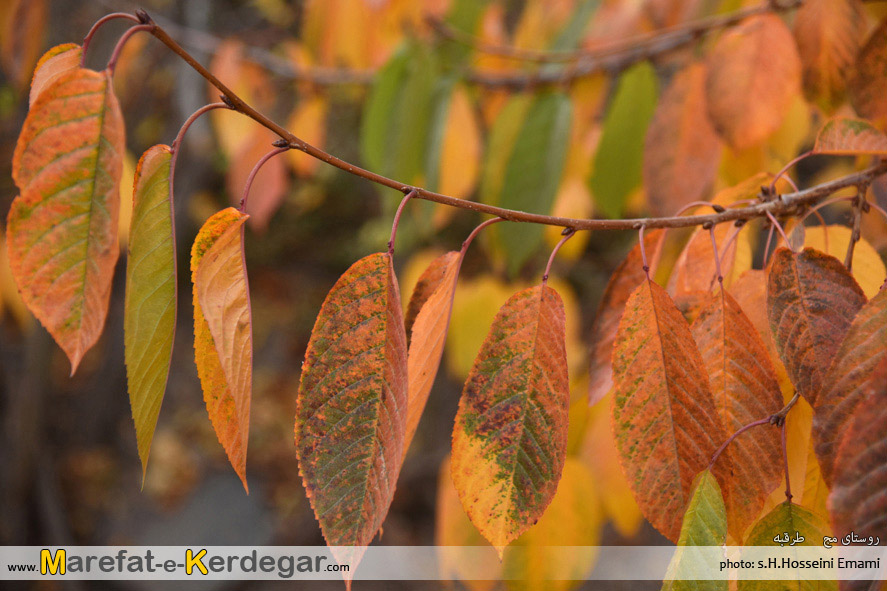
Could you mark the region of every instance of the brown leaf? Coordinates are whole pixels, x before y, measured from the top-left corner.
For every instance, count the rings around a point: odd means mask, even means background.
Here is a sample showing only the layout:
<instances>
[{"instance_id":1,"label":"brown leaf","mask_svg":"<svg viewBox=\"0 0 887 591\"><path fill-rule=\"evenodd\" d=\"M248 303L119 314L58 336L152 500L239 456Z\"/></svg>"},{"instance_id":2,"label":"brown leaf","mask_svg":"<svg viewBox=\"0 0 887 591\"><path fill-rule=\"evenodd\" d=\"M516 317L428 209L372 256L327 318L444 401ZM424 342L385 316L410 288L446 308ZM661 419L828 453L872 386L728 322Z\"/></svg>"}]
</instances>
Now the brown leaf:
<instances>
[{"instance_id":1,"label":"brown leaf","mask_svg":"<svg viewBox=\"0 0 887 591\"><path fill-rule=\"evenodd\" d=\"M805 0L796 13L794 25L794 33L803 69L803 86L806 97L812 102L817 102L829 112L842 103L846 89L848 75L853 72L854 63L867 26L864 8L859 0Z\"/></svg>"},{"instance_id":2,"label":"brown leaf","mask_svg":"<svg viewBox=\"0 0 887 591\"><path fill-rule=\"evenodd\" d=\"M451 263L458 258L459 253L455 251L450 251L434 259L419 277L411 295L404 317L405 329L409 343L411 339L412 327L419 313L433 293L440 287L446 276Z\"/></svg>"},{"instance_id":3,"label":"brown leaf","mask_svg":"<svg viewBox=\"0 0 887 591\"><path fill-rule=\"evenodd\" d=\"M715 127L729 144L736 149L747 148L758 144L779 128L800 86L801 66L794 40L791 33L780 18L772 13L748 18L736 27L722 34L708 56L708 74L706 84L709 114Z\"/></svg>"},{"instance_id":4,"label":"brown leaf","mask_svg":"<svg viewBox=\"0 0 887 591\"><path fill-rule=\"evenodd\" d=\"M617 332L613 357L614 379L616 388L612 411L616 443L629 484L644 515L662 533L676 544L680 532L682 516L691 497L694 477L707 467L714 452L725 438L713 400L705 367L686 321L664 290L648 279L634 291L628 301Z\"/></svg>"},{"instance_id":5,"label":"brown leaf","mask_svg":"<svg viewBox=\"0 0 887 591\"><path fill-rule=\"evenodd\" d=\"M827 370L854 317L866 301L865 295L852 276L836 258L807 247L799 255L781 247L774 255L768 277L768 313L771 330L781 358L795 389L813 405L822 389Z\"/></svg>"},{"instance_id":6,"label":"brown leaf","mask_svg":"<svg viewBox=\"0 0 887 591\"><path fill-rule=\"evenodd\" d=\"M472 522L501 555L505 547L538 520L554 496L564 465L568 432L569 388L565 342L565 317L561 297L552 289L544 285L523 290L512 296L500 310L476 359L461 396L453 433L452 476L464 508Z\"/></svg>"},{"instance_id":7,"label":"brown leaf","mask_svg":"<svg viewBox=\"0 0 887 591\"><path fill-rule=\"evenodd\" d=\"M882 290L858 312L835 355L821 394L816 400L813 428L817 456L826 482L831 485L835 468L835 456L844 433L850 428L850 420L857 406L874 387L873 381L879 378L873 371L887 356L887 290Z\"/></svg>"},{"instance_id":8,"label":"brown leaf","mask_svg":"<svg viewBox=\"0 0 887 591\"><path fill-rule=\"evenodd\" d=\"M720 159L720 139L706 116L706 95L705 90L706 68L703 63L698 62L690 65L675 76L667 90L663 93L646 134L643 171L650 209L654 215L672 215L687 203L701 199L714 180L717 172Z\"/></svg>"},{"instance_id":9,"label":"brown leaf","mask_svg":"<svg viewBox=\"0 0 887 591\"><path fill-rule=\"evenodd\" d=\"M716 407L724 432L728 436L748 424L778 412L782 407L782 395L766 347L751 322L730 294L722 291L711 296L691 328L707 371ZM727 517L730 531L740 541L746 529L756 520L767 498L782 478L779 430L761 426L755 432L735 439L717 461L723 473L729 474L722 486L727 507Z\"/></svg>"},{"instance_id":10,"label":"brown leaf","mask_svg":"<svg viewBox=\"0 0 887 591\"><path fill-rule=\"evenodd\" d=\"M814 147L813 152L817 154L844 155L887 155L887 137L876 128L867 122L859 119L843 118L836 118L828 122L818 133Z\"/></svg>"},{"instance_id":11,"label":"brown leaf","mask_svg":"<svg viewBox=\"0 0 887 591\"><path fill-rule=\"evenodd\" d=\"M884 99L887 94L887 77L883 76L887 65L887 21L883 21L871 35L856 57L854 72L848 86L851 103L858 114L876 124L879 128L884 129L887 124L887 103Z\"/></svg>"},{"instance_id":12,"label":"brown leaf","mask_svg":"<svg viewBox=\"0 0 887 591\"><path fill-rule=\"evenodd\" d=\"M590 338L591 346L589 377L589 404L594 405L604 397L613 387L612 357L614 340L625 305L634 289L645 281L646 276L643 267L640 245L638 244L629 253L610 278L597 311ZM663 230L655 230L645 234L644 241L647 258L653 273L660 259Z\"/></svg>"}]
</instances>

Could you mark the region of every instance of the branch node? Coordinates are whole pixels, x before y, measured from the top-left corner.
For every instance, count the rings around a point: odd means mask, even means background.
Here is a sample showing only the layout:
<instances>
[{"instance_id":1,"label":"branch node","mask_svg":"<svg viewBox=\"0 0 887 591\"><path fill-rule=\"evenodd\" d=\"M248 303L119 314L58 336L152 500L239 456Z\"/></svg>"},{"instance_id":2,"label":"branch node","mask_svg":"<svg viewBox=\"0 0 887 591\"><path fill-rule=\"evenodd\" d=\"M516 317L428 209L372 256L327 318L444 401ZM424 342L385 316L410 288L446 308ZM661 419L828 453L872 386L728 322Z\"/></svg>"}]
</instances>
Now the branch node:
<instances>
[{"instance_id":1,"label":"branch node","mask_svg":"<svg viewBox=\"0 0 887 591\"><path fill-rule=\"evenodd\" d=\"M739 228L743 226L747 223L747 220L745 219L740 218L740 219L735 220L734 225L735 227Z\"/></svg>"},{"instance_id":2,"label":"branch node","mask_svg":"<svg viewBox=\"0 0 887 591\"><path fill-rule=\"evenodd\" d=\"M220 100L226 104L230 109L235 110L236 110L236 108L233 102L226 94L223 93L219 95Z\"/></svg>"},{"instance_id":3,"label":"branch node","mask_svg":"<svg viewBox=\"0 0 887 591\"><path fill-rule=\"evenodd\" d=\"M140 24L147 25L151 25L155 24L153 20L149 15L144 9L137 9L134 13Z\"/></svg>"},{"instance_id":4,"label":"branch node","mask_svg":"<svg viewBox=\"0 0 887 591\"><path fill-rule=\"evenodd\" d=\"M702 224L702 229L706 230L710 230L712 229L714 225L712 221L707 221Z\"/></svg>"},{"instance_id":5,"label":"branch node","mask_svg":"<svg viewBox=\"0 0 887 591\"><path fill-rule=\"evenodd\" d=\"M289 148L291 147L289 142L286 139L280 138L272 142L272 146L276 147L277 148Z\"/></svg>"},{"instance_id":6,"label":"branch node","mask_svg":"<svg viewBox=\"0 0 887 591\"><path fill-rule=\"evenodd\" d=\"M726 211L724 207L718 204L711 204L711 208L717 213L723 213Z\"/></svg>"}]
</instances>

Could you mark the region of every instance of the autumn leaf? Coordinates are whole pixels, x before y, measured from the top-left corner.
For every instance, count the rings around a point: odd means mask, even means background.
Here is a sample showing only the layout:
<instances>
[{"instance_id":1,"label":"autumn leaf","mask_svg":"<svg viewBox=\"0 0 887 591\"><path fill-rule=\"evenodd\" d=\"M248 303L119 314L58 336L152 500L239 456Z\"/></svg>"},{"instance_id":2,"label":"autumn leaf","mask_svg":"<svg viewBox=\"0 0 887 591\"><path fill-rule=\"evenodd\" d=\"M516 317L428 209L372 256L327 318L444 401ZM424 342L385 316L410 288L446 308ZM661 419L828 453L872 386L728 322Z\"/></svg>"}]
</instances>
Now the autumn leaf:
<instances>
[{"instance_id":1,"label":"autumn leaf","mask_svg":"<svg viewBox=\"0 0 887 591\"><path fill-rule=\"evenodd\" d=\"M407 422L404 446L405 454L415 433L439 368L449 325L456 282L462 260L459 252L451 251L435 259L419 279L408 306L406 326L410 332L408 359L408 389Z\"/></svg>"},{"instance_id":2,"label":"autumn leaf","mask_svg":"<svg viewBox=\"0 0 887 591\"><path fill-rule=\"evenodd\" d=\"M816 400L813 427L817 455L826 482L832 483L836 465L835 456L859 404L875 389L875 381L879 378L873 370L887 358L887 350L884 345L887 341L887 290L882 290L858 312L835 354L821 394Z\"/></svg>"},{"instance_id":3,"label":"autumn leaf","mask_svg":"<svg viewBox=\"0 0 887 591\"><path fill-rule=\"evenodd\" d=\"M302 370L297 406L295 437L301 475L309 500L329 546L367 546L379 529L389 509L402 461L407 414L407 352L399 292L390 257L387 253L376 253L359 260L342 275L327 295L312 332Z\"/></svg>"},{"instance_id":4,"label":"autumn leaf","mask_svg":"<svg viewBox=\"0 0 887 591\"><path fill-rule=\"evenodd\" d=\"M806 97L830 112L840 105L844 97L848 75L853 69L854 62L867 26L864 8L859 0L807 0L800 7L795 15L794 32L803 69L803 87Z\"/></svg>"},{"instance_id":5,"label":"autumn leaf","mask_svg":"<svg viewBox=\"0 0 887 591\"><path fill-rule=\"evenodd\" d=\"M887 155L887 136L866 121L844 117L830 120L818 133L813 150L815 154L844 155Z\"/></svg>"},{"instance_id":6,"label":"autumn leaf","mask_svg":"<svg viewBox=\"0 0 887 591\"><path fill-rule=\"evenodd\" d=\"M329 109L326 97L319 95L305 98L298 103L288 119L288 128L298 134L300 139L322 149L326 138L326 121ZM311 157L299 150L290 150L285 154L292 168L299 176L308 177L315 173L322 161ZM271 148L266 147L266 151Z\"/></svg>"},{"instance_id":7,"label":"autumn leaf","mask_svg":"<svg viewBox=\"0 0 887 591\"><path fill-rule=\"evenodd\" d=\"M757 145L778 129L800 87L801 65L793 37L781 19L772 13L748 18L739 25L722 34L709 54L707 59L708 73L706 84L708 112L716 129L733 148L742 149Z\"/></svg>"},{"instance_id":8,"label":"autumn leaf","mask_svg":"<svg viewBox=\"0 0 887 591\"><path fill-rule=\"evenodd\" d=\"M563 467L566 449L569 388L565 342L565 317L560 296L552 289L543 285L523 290L512 296L500 310L480 351L463 390L453 432L452 475L462 503L472 522L499 553L539 518L554 496Z\"/></svg>"},{"instance_id":9,"label":"autumn leaf","mask_svg":"<svg viewBox=\"0 0 887 591\"><path fill-rule=\"evenodd\" d=\"M731 434L748 424L778 412L782 407L782 396L775 371L769 360L769 354L754 326L730 294L721 290L711 296L691 328L707 371L717 411L725 434ZM763 427L754 433L735 439L716 461L730 475L723 484L730 530L735 538L741 539L748 526L755 521L771 491L778 486L781 476L780 466L781 452L778 429Z\"/></svg>"},{"instance_id":10,"label":"autumn leaf","mask_svg":"<svg viewBox=\"0 0 887 591\"><path fill-rule=\"evenodd\" d=\"M640 244L633 248L611 276L604 293L596 314L590 337L591 347L589 378L589 404L594 405L610 391L613 385L612 357L614 340L625 305L634 289L643 283L646 277L643 267ZM647 259L653 273L657 265L664 236L662 230L655 230L645 234L644 241Z\"/></svg>"},{"instance_id":11,"label":"autumn leaf","mask_svg":"<svg viewBox=\"0 0 887 591\"><path fill-rule=\"evenodd\" d=\"M647 279L631 294L620 322L613 353L613 366L616 394L613 400L613 427L623 469L642 512L655 527L673 542L678 540L682 516L690 500L695 476L707 467L715 450L725 438L713 400L705 367L686 321L663 289Z\"/></svg>"},{"instance_id":12,"label":"autumn leaf","mask_svg":"<svg viewBox=\"0 0 887 591\"><path fill-rule=\"evenodd\" d=\"M109 73L78 68L61 75L36 98L26 119L14 153L13 176L21 194L14 200L7 219L7 238L11 269L26 305L48 330L70 359L73 373L84 355L101 335L107 313L114 267L118 257L117 220L119 208L119 185L124 147L124 125L118 103L112 88Z\"/></svg>"},{"instance_id":13,"label":"autumn leaf","mask_svg":"<svg viewBox=\"0 0 887 591\"><path fill-rule=\"evenodd\" d=\"M212 216L199 231L191 250L191 270L193 286L195 359L207 409L216 434L238 476L247 488L245 471L252 386L252 325L248 283L243 253L243 224L250 217L233 208L227 208Z\"/></svg>"},{"instance_id":14,"label":"autumn leaf","mask_svg":"<svg viewBox=\"0 0 887 591\"><path fill-rule=\"evenodd\" d=\"M434 106L432 127L429 131L426 170L427 185L429 189L464 199L470 196L478 179L483 145L481 133L468 90L461 84L447 86L444 96L439 97Z\"/></svg>"},{"instance_id":15,"label":"autumn leaf","mask_svg":"<svg viewBox=\"0 0 887 591\"><path fill-rule=\"evenodd\" d=\"M852 261L852 275L868 298L874 297L879 291L884 282L883 278L887 276L887 269L877 251L865 238L861 237L855 244ZM805 228L804 241L805 246L813 248L842 260L845 256L853 233L852 229L842 225L833 224L825 226L819 225Z\"/></svg>"},{"instance_id":16,"label":"autumn leaf","mask_svg":"<svg viewBox=\"0 0 887 591\"><path fill-rule=\"evenodd\" d=\"M859 115L875 123L880 129L884 129L887 124L887 107L883 98L887 92L887 79L884 75L885 64L887 64L887 21L883 21L870 36L856 57L854 73L848 85L851 104Z\"/></svg>"},{"instance_id":17,"label":"autumn leaf","mask_svg":"<svg viewBox=\"0 0 887 591\"><path fill-rule=\"evenodd\" d=\"M61 75L80 66L82 51L79 45L71 43L54 46L42 55L36 66L31 82L29 97L29 105L32 105L41 92L48 87Z\"/></svg>"},{"instance_id":18,"label":"autumn leaf","mask_svg":"<svg viewBox=\"0 0 887 591\"><path fill-rule=\"evenodd\" d=\"M702 199L706 190L711 186L716 176L720 159L720 139L706 116L706 96L705 91L706 65L696 61L677 74L661 97L646 135L644 152L643 173L650 210L656 215L672 215L687 203Z\"/></svg>"},{"instance_id":19,"label":"autumn leaf","mask_svg":"<svg viewBox=\"0 0 887 591\"><path fill-rule=\"evenodd\" d=\"M167 145L156 145L142 155L136 171L133 194L133 211L128 249L124 316L125 358L130 399L144 479L151 443L165 390L171 359L176 320L176 260L170 175L171 151Z\"/></svg>"},{"instance_id":20,"label":"autumn leaf","mask_svg":"<svg viewBox=\"0 0 887 591\"><path fill-rule=\"evenodd\" d=\"M854 317L866 301L865 295L852 276L837 259L808 247L798 254L781 247L774 255L768 277L768 313L771 331L781 358L797 391L815 406L817 397L821 391L827 370Z\"/></svg>"}]
</instances>

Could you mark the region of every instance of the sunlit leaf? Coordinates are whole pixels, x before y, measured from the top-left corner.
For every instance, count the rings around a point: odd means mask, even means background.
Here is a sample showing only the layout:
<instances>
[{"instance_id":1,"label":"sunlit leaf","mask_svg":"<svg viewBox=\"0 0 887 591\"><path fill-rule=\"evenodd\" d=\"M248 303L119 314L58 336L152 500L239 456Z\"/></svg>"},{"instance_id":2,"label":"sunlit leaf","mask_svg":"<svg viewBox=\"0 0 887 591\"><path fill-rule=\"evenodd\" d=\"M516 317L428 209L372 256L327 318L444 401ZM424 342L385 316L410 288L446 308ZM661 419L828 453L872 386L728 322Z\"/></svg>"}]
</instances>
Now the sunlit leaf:
<instances>
[{"instance_id":1,"label":"sunlit leaf","mask_svg":"<svg viewBox=\"0 0 887 591\"><path fill-rule=\"evenodd\" d=\"M867 297L871 298L878 293L887 275L887 269L877 250L864 238L860 238L855 245L852 261L852 274ZM852 234L852 230L845 225L829 225L825 227L819 226L807 227L805 231L805 245L831 255L842 261L845 257Z\"/></svg>"},{"instance_id":2,"label":"sunlit leaf","mask_svg":"<svg viewBox=\"0 0 887 591\"><path fill-rule=\"evenodd\" d=\"M191 270L193 286L195 360L210 420L231 464L246 488L246 461L252 388L252 323L248 284L243 251L243 224L249 217L233 208L228 208L217 213L204 224L194 241L191 253Z\"/></svg>"},{"instance_id":3,"label":"sunlit leaf","mask_svg":"<svg viewBox=\"0 0 887 591\"><path fill-rule=\"evenodd\" d=\"M170 190L170 147L157 144L142 155L136 171L133 193L133 211L128 249L124 317L125 357L132 414L135 424L138 447L144 475L155 428L166 386L170 365L176 321L176 265L175 238L173 234L173 205Z\"/></svg>"},{"instance_id":4,"label":"sunlit leaf","mask_svg":"<svg viewBox=\"0 0 887 591\"><path fill-rule=\"evenodd\" d=\"M648 279L635 289L628 301L617 332L613 357L614 380L616 387L613 408L613 427L623 467L635 497L645 516L657 529L674 542L678 540L682 516L690 500L695 476L706 468L715 450L725 438L713 400L705 367L686 321L664 290Z\"/></svg>"},{"instance_id":5,"label":"sunlit leaf","mask_svg":"<svg viewBox=\"0 0 887 591\"><path fill-rule=\"evenodd\" d=\"M887 124L887 104L883 99L887 91L887 78L883 74L887 65L887 21L883 21L871 35L857 54L853 74L848 85L851 103L858 114L876 124L879 128L884 129Z\"/></svg>"},{"instance_id":6,"label":"sunlit leaf","mask_svg":"<svg viewBox=\"0 0 887 591\"><path fill-rule=\"evenodd\" d=\"M74 372L85 353L99 338L106 318L114 268L118 256L117 221L119 206L119 186L124 146L124 126L118 103L112 91L108 72L76 69L59 76L52 85L43 91L32 106L16 146L13 163L13 177L22 193L14 200L7 219L7 237L11 269L26 304L66 353Z\"/></svg>"},{"instance_id":7,"label":"sunlit leaf","mask_svg":"<svg viewBox=\"0 0 887 591\"><path fill-rule=\"evenodd\" d=\"M781 358L797 391L814 406L823 385L827 370L853 319L866 301L865 295L845 267L835 258L808 247L798 254L781 247L773 256L768 277L768 312L771 330Z\"/></svg>"},{"instance_id":8,"label":"sunlit leaf","mask_svg":"<svg viewBox=\"0 0 887 591\"><path fill-rule=\"evenodd\" d=\"M470 373L461 398L453 433L452 477L464 507L472 522L499 552L533 524L542 514L554 496L563 467L566 449L569 390L565 344L565 318L560 296L545 285L523 290L512 296L500 310Z\"/></svg>"},{"instance_id":9,"label":"sunlit leaf","mask_svg":"<svg viewBox=\"0 0 887 591\"><path fill-rule=\"evenodd\" d=\"M71 70L79 67L82 54L81 48L78 44L68 43L53 47L43 54L36 66L31 82L29 97L29 105L33 105L34 101L44 89L49 87L59 76Z\"/></svg>"}]
</instances>

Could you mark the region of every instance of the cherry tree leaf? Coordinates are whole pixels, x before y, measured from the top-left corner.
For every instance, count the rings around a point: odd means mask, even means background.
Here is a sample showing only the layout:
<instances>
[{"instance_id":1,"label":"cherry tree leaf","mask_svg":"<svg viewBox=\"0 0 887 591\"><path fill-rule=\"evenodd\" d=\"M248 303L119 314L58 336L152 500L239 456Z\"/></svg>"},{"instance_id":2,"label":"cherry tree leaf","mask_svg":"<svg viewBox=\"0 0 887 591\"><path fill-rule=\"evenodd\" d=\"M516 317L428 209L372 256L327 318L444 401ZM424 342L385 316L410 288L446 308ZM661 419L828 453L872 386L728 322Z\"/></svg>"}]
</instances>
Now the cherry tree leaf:
<instances>
[{"instance_id":1,"label":"cherry tree leaf","mask_svg":"<svg viewBox=\"0 0 887 591\"><path fill-rule=\"evenodd\" d=\"M565 319L563 303L555 290L543 285L523 290L512 296L499 311L466 382L460 402L453 433L452 472L454 483L466 512L474 525L499 552L526 530L540 517L554 496L565 460L568 429L569 387L565 341Z\"/></svg>"},{"instance_id":2,"label":"cherry tree leaf","mask_svg":"<svg viewBox=\"0 0 887 591\"><path fill-rule=\"evenodd\" d=\"M795 15L794 32L803 69L803 88L807 99L818 103L829 112L842 103L846 89L848 74L853 71L854 62L867 26L864 8L859 0L807 0L800 7Z\"/></svg>"},{"instance_id":3,"label":"cherry tree leaf","mask_svg":"<svg viewBox=\"0 0 887 591\"><path fill-rule=\"evenodd\" d=\"M887 136L867 122L862 120L842 117L830 120L818 133L813 150L815 154L846 155L887 155Z\"/></svg>"},{"instance_id":4,"label":"cherry tree leaf","mask_svg":"<svg viewBox=\"0 0 887 591\"><path fill-rule=\"evenodd\" d=\"M747 148L758 144L779 128L800 88L801 64L792 34L779 17L773 14L752 16L720 36L708 57L708 74L706 83L708 112L715 127L728 143L736 149Z\"/></svg>"},{"instance_id":5,"label":"cherry tree leaf","mask_svg":"<svg viewBox=\"0 0 887 591\"><path fill-rule=\"evenodd\" d=\"M781 358L796 390L814 406L822 388L826 373L854 317L866 302L865 296L853 277L837 259L814 249L806 248L798 254L781 247L774 255L768 277L768 313L771 331Z\"/></svg>"},{"instance_id":6,"label":"cherry tree leaf","mask_svg":"<svg viewBox=\"0 0 887 591\"><path fill-rule=\"evenodd\" d=\"M816 400L813 429L817 455L823 475L827 483L832 484L835 465L835 455L858 405L874 387L873 381L879 379L873 370L887 358L887 301L887 290L882 290L858 312L835 355L821 394Z\"/></svg>"},{"instance_id":7,"label":"cherry tree leaf","mask_svg":"<svg viewBox=\"0 0 887 591\"><path fill-rule=\"evenodd\" d=\"M887 124L887 105L883 99L887 91L887 78L883 75L887 62L887 21L883 21L871 35L856 56L855 66L853 70L854 74L848 85L851 104L859 115L875 123L879 128L884 129Z\"/></svg>"},{"instance_id":8,"label":"cherry tree leaf","mask_svg":"<svg viewBox=\"0 0 887 591\"><path fill-rule=\"evenodd\" d=\"M73 373L84 355L101 336L107 313L114 268L119 252L117 233L119 206L119 186L124 148L124 125L118 102L114 94L109 73L77 68L61 75L35 99L26 119L14 153L13 176L21 194L14 200L7 219L7 238L11 270L26 305L48 330L70 359Z\"/></svg>"},{"instance_id":9,"label":"cherry tree leaf","mask_svg":"<svg viewBox=\"0 0 887 591\"><path fill-rule=\"evenodd\" d=\"M614 379L616 386L612 409L616 443L629 484L644 515L664 535L674 542L678 541L682 516L691 498L695 476L707 467L714 452L724 437L709 385L706 369L686 321L664 290L648 279L635 289L628 301L619 326L613 353Z\"/></svg>"},{"instance_id":10,"label":"cherry tree leaf","mask_svg":"<svg viewBox=\"0 0 887 591\"><path fill-rule=\"evenodd\" d=\"M419 279L408 306L408 319L413 310L417 309L414 322L408 322L410 333L408 357L408 391L407 422L404 449L405 454L415 433L440 365L451 315L454 292L462 259L459 252L451 251L435 259Z\"/></svg>"},{"instance_id":11,"label":"cherry tree leaf","mask_svg":"<svg viewBox=\"0 0 887 591\"><path fill-rule=\"evenodd\" d=\"M701 199L714 180L717 172L720 159L720 139L705 114L707 110L705 89L706 67L704 63L695 62L677 74L662 96L646 134L644 156L643 174L650 210L657 215L671 215L687 203Z\"/></svg>"},{"instance_id":12,"label":"cherry tree leaf","mask_svg":"<svg viewBox=\"0 0 887 591\"><path fill-rule=\"evenodd\" d=\"M599 306L591 332L591 339L589 404L594 405L604 397L613 387L612 357L614 340L625 305L634 289L646 280L639 243L629 253L610 278ZM645 249L652 272L657 265L661 250L663 230L654 230L645 234L644 239Z\"/></svg>"},{"instance_id":13,"label":"cherry tree leaf","mask_svg":"<svg viewBox=\"0 0 887 591\"><path fill-rule=\"evenodd\" d=\"M295 435L300 471L306 491L327 543L331 546L366 546L379 530L389 508L402 462L407 412L407 352L400 298L390 256L386 253L376 253L359 260L342 275L327 295L313 329L302 371L296 414Z\"/></svg>"},{"instance_id":14,"label":"cherry tree leaf","mask_svg":"<svg viewBox=\"0 0 887 591\"><path fill-rule=\"evenodd\" d=\"M782 397L775 370L770 362L768 352L754 326L730 294L722 291L712 295L691 328L708 373L716 408L725 434L734 433L745 425L777 412L782 408ZM752 436L738 437L722 454L716 462L730 475L723 483L730 529L736 539L741 539L748 526L755 521L772 490L777 487L782 476L780 469L781 449L778 429L761 427Z\"/></svg>"},{"instance_id":15,"label":"cherry tree leaf","mask_svg":"<svg viewBox=\"0 0 887 591\"><path fill-rule=\"evenodd\" d=\"M245 472L252 387L252 324L248 283L243 251L243 224L250 217L230 207L213 215L199 231L191 250L191 271L194 288L195 359L208 413L217 436L242 483L247 488Z\"/></svg>"},{"instance_id":16,"label":"cherry tree leaf","mask_svg":"<svg viewBox=\"0 0 887 591\"><path fill-rule=\"evenodd\" d=\"M143 154L136 169L133 196L133 210L128 247L124 317L125 357L129 394L144 478L152 440L167 382L172 351L176 320L176 258L170 178L171 152L168 145L155 145Z\"/></svg>"},{"instance_id":17,"label":"cherry tree leaf","mask_svg":"<svg viewBox=\"0 0 887 591\"><path fill-rule=\"evenodd\" d=\"M32 78L29 96L29 105L32 105L41 92L48 87L61 75L80 66L82 50L79 45L72 43L67 43L53 47L43 54L37 64Z\"/></svg>"}]
</instances>

